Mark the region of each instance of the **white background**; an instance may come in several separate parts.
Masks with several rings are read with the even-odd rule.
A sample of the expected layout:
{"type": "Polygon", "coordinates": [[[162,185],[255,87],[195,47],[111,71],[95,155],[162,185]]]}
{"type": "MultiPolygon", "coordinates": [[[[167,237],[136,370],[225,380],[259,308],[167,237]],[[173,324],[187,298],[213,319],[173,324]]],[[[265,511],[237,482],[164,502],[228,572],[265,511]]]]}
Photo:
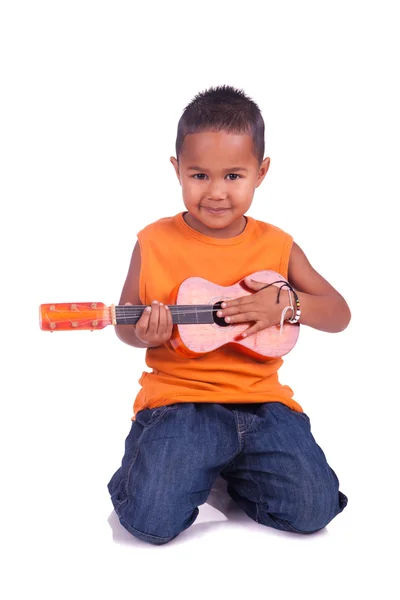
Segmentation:
{"type": "Polygon", "coordinates": [[[4,598],[64,599],[133,597],[216,598],[319,598],[398,597],[395,557],[398,543],[398,376],[396,339],[399,318],[397,224],[393,214],[399,199],[399,112],[398,69],[399,41],[395,2],[255,2],[158,2],[50,1],[22,2],[9,0],[0,4],[0,74],[2,354],[1,483],[4,598]],[[312,429],[349,498],[349,506],[321,533],[303,538],[257,525],[230,505],[218,489],[212,493],[229,516],[206,503],[194,525],[171,543],[159,548],[134,539],[119,526],[105,486],[121,461],[139,378],[145,366],[143,351],[120,343],[111,326],[99,332],[45,333],[39,330],[38,306],[46,302],[118,301],[138,231],[147,223],[183,210],[180,189],[168,157],[173,156],[177,123],[184,107],[197,92],[221,83],[241,87],[260,105],[266,124],[266,154],[271,157],[271,169],[255,196],[249,215],[272,223],[291,233],[317,270],[344,295],[353,313],[351,325],[338,335],[302,327],[300,340],[281,369],[281,381],[294,389],[295,397],[311,418],[312,429]]]}

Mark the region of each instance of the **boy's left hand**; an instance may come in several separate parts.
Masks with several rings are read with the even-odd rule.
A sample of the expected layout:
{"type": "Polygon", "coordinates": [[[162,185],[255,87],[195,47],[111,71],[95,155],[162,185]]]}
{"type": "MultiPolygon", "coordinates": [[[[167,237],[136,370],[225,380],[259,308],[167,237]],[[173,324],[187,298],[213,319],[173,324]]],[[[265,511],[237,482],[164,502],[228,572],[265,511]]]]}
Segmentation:
{"type": "MultiPolygon", "coordinates": [[[[267,328],[280,323],[282,311],[286,306],[290,305],[288,291],[288,287],[281,290],[279,303],[277,305],[277,298],[279,291],[279,287],[274,285],[262,290],[262,288],[268,283],[256,281],[247,276],[244,280],[247,287],[256,293],[227,301],[222,303],[222,310],[217,312],[217,316],[224,317],[226,322],[233,324],[247,322],[253,322],[253,324],[239,336],[246,337],[267,328]]],[[[292,316],[291,310],[287,312],[287,319],[292,316]]]]}

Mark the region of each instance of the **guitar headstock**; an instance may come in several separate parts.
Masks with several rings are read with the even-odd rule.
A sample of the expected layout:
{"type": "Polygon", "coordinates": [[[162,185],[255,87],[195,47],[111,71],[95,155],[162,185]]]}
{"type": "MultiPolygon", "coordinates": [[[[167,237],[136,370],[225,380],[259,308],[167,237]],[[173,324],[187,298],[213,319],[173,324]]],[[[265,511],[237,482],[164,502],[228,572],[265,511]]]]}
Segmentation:
{"type": "Polygon", "coordinates": [[[89,303],[66,303],[42,304],[39,308],[39,316],[40,328],[45,331],[90,330],[101,329],[112,323],[111,308],[102,303],[95,302],[89,303]]]}

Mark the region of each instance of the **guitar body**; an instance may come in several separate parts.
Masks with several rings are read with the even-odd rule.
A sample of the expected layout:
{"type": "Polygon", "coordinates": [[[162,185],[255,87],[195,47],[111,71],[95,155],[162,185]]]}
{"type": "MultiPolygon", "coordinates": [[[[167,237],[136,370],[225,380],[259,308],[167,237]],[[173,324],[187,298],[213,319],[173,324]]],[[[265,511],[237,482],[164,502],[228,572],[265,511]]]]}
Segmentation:
{"type": "MultiPolygon", "coordinates": [[[[253,294],[242,281],[227,287],[218,285],[199,277],[190,277],[181,283],[173,293],[169,306],[174,324],[173,332],[170,342],[177,353],[183,356],[195,358],[226,345],[234,345],[236,349],[260,360],[264,360],[285,355],[294,347],[299,335],[299,324],[291,324],[286,321],[281,329],[278,324],[244,338],[237,338],[249,327],[249,323],[229,324],[216,315],[222,301],[253,294]]],[[[39,317],[41,329],[46,331],[87,330],[101,329],[108,325],[134,325],[140,317],[145,307],[141,305],[137,306],[126,305],[109,307],[99,302],[85,302],[81,303],[44,304],[40,305],[39,317]]],[[[253,279],[267,284],[273,282],[278,289],[285,280],[280,274],[273,271],[264,270],[255,272],[249,276],[253,279]]],[[[282,292],[281,298],[286,298],[286,293],[282,292]]],[[[287,305],[281,300],[283,308],[287,305]]]]}
{"type": "MultiPolygon", "coordinates": [[[[204,324],[180,324],[175,326],[170,342],[175,351],[183,356],[195,358],[227,344],[233,345],[239,350],[259,360],[282,356],[286,354],[293,348],[297,341],[299,333],[299,325],[285,322],[280,332],[280,325],[273,326],[252,335],[247,338],[235,339],[249,327],[249,323],[230,324],[220,325],[216,323],[204,324]]],[[[173,298],[176,305],[205,304],[212,306],[219,302],[253,294],[242,282],[227,287],[218,285],[199,277],[192,277],[185,280],[176,291],[173,298]]],[[[253,279],[266,284],[277,281],[286,281],[281,275],[273,271],[257,271],[249,276],[253,279]]],[[[281,299],[287,297],[286,293],[282,292],[281,299]]],[[[223,318],[218,320],[223,323],[223,318]]]]}

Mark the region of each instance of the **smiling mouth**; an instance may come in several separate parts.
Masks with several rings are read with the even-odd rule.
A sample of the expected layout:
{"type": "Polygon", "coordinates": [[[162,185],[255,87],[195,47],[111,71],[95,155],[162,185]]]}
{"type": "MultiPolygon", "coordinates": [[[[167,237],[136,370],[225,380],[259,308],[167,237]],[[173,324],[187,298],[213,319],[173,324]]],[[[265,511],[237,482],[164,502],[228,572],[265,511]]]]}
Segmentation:
{"type": "Polygon", "coordinates": [[[214,213],[222,213],[227,211],[228,210],[230,209],[226,208],[215,208],[204,206],[203,208],[209,212],[214,213]]]}

